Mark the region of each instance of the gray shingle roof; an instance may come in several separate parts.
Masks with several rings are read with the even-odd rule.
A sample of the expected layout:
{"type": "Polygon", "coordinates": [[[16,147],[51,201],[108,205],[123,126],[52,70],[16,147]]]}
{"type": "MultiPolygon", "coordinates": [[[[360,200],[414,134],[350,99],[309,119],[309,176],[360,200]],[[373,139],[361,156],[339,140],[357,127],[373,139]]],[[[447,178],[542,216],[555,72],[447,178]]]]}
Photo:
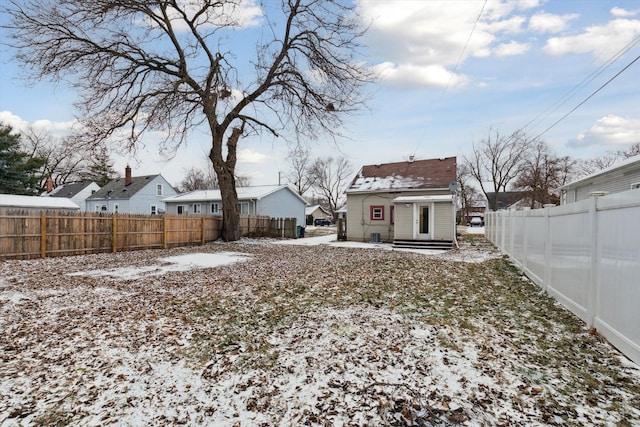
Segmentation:
{"type": "Polygon", "coordinates": [[[59,197],[72,198],[83,190],[93,182],[92,180],[83,182],[64,184],[53,189],[51,193],[44,195],[51,197],[59,197]]]}
{"type": "Polygon", "coordinates": [[[129,199],[148,184],[150,182],[160,174],[155,175],[152,175],[133,177],[130,185],[126,186],[124,177],[114,179],[88,198],[88,200],[103,199],[129,199]]]}

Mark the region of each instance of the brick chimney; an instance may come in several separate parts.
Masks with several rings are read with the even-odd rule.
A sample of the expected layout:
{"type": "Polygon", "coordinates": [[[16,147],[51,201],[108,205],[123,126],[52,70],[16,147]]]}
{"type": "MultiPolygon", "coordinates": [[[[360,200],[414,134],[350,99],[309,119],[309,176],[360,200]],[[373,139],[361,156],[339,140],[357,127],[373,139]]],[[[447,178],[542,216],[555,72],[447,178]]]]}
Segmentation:
{"type": "Polygon", "coordinates": [[[46,183],[46,191],[47,193],[51,193],[53,189],[53,181],[51,178],[47,178],[46,183]]]}
{"type": "Polygon", "coordinates": [[[132,180],[131,168],[128,164],[125,169],[125,186],[129,186],[131,184],[132,180]]]}

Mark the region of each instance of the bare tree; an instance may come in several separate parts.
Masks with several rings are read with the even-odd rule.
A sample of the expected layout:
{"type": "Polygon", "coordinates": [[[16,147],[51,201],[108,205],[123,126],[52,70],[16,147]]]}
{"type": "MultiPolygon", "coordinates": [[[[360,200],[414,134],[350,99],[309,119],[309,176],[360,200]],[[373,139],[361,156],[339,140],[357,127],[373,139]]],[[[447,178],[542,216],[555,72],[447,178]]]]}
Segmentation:
{"type": "MultiPolygon", "coordinates": [[[[199,190],[219,189],[218,179],[213,169],[208,167],[206,171],[198,168],[193,167],[187,171],[187,172],[179,187],[181,192],[187,192],[199,190]]],[[[237,187],[244,187],[249,186],[251,181],[250,177],[238,175],[235,178],[237,187]]]]}
{"type": "Polygon", "coordinates": [[[353,170],[351,163],[346,158],[339,158],[328,157],[316,159],[308,169],[313,181],[313,188],[324,198],[332,216],[336,218],[336,212],[340,205],[346,185],[348,184],[353,170]]]}
{"type": "Polygon", "coordinates": [[[215,174],[208,174],[201,169],[193,167],[188,170],[184,178],[181,182],[179,187],[181,192],[189,192],[199,190],[215,189],[218,188],[218,182],[215,174]]]}
{"type": "Polygon", "coordinates": [[[457,181],[459,185],[458,192],[461,212],[463,218],[468,217],[471,211],[470,210],[481,198],[481,197],[477,189],[470,184],[473,178],[468,165],[469,164],[463,163],[457,167],[457,181]]]}
{"type": "Polygon", "coordinates": [[[287,175],[289,182],[294,183],[297,192],[301,197],[310,189],[313,183],[309,169],[311,165],[310,153],[308,148],[298,142],[295,146],[290,149],[287,159],[289,160],[290,169],[287,175]]]}
{"type": "Polygon", "coordinates": [[[640,155],[640,142],[638,142],[625,149],[620,149],[613,151],[608,151],[597,157],[585,160],[579,163],[579,168],[582,175],[589,175],[612,166],[626,159],[640,155]]]}
{"type": "Polygon", "coordinates": [[[164,146],[175,149],[185,142],[193,128],[202,125],[211,137],[210,160],[217,175],[223,199],[223,239],[230,241],[240,237],[235,174],[238,142],[249,135],[267,132],[275,136],[288,131],[315,137],[321,131],[337,137],[344,116],[362,105],[361,89],[373,76],[358,58],[363,31],[353,6],[339,0],[283,0],[278,8],[271,3],[248,18],[246,3],[240,0],[205,0],[197,2],[170,0],[9,0],[3,11],[11,18],[7,25],[18,62],[33,72],[32,79],[69,80],[80,91],[78,105],[84,138],[92,143],[120,137],[133,149],[147,131],[165,135],[164,146]],[[242,31],[256,21],[264,22],[263,31],[257,31],[256,51],[251,58],[239,57],[232,49],[233,38],[243,36],[242,31]],[[250,63],[252,73],[241,66],[250,63]]]}
{"type": "Polygon", "coordinates": [[[523,162],[520,172],[514,183],[514,188],[522,191],[527,194],[531,208],[539,207],[545,204],[550,203],[559,204],[560,198],[558,189],[570,181],[575,169],[576,161],[567,156],[561,157],[556,156],[545,142],[539,141],[532,146],[523,162]]]}
{"type": "Polygon", "coordinates": [[[33,158],[38,158],[44,160],[41,172],[41,179],[40,186],[45,189],[45,181],[50,178],[56,187],[57,186],[72,182],[80,181],[87,167],[87,158],[90,157],[89,150],[75,143],[72,139],[55,136],[48,132],[39,131],[31,127],[22,133],[24,138],[22,140],[23,148],[33,158]]]}
{"type": "Polygon", "coordinates": [[[492,189],[496,194],[495,200],[490,200],[492,204],[488,207],[492,210],[498,210],[498,193],[506,191],[510,183],[518,176],[524,158],[532,143],[524,133],[518,131],[507,136],[501,135],[499,131],[490,129],[488,138],[483,140],[478,145],[474,144],[472,156],[464,159],[471,175],[478,183],[488,201],[488,194],[492,189]]]}

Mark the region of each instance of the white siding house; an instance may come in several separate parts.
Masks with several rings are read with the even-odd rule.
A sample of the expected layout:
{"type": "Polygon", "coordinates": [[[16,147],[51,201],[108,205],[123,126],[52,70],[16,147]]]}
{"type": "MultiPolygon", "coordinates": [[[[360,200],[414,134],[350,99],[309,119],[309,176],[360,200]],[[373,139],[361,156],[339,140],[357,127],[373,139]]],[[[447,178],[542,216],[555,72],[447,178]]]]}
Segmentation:
{"type": "Polygon", "coordinates": [[[379,239],[384,242],[393,242],[395,246],[416,247],[451,247],[455,241],[455,208],[454,199],[449,188],[450,184],[456,180],[456,157],[440,159],[413,160],[401,162],[363,166],[346,191],[348,212],[347,219],[347,240],[364,241],[379,239]]]}
{"type": "Polygon", "coordinates": [[[626,160],[618,165],[610,167],[560,187],[561,193],[561,204],[571,203],[590,198],[591,193],[598,192],[616,193],[626,191],[633,189],[640,189],[640,155],[626,160]]]}
{"type": "Polygon", "coordinates": [[[150,215],[160,214],[166,212],[164,198],[178,194],[177,192],[162,175],[152,175],[136,177],[131,177],[131,171],[128,166],[124,178],[118,178],[111,181],[87,199],[87,211],[93,212],[116,213],[122,213],[150,215]]]}
{"type": "MultiPolygon", "coordinates": [[[[237,189],[239,207],[241,215],[262,215],[274,218],[297,218],[297,225],[305,225],[305,209],[306,201],[288,185],[273,186],[261,186],[239,187],[237,189]]],[[[167,213],[188,215],[199,214],[222,215],[222,198],[219,189],[199,190],[170,197],[163,200],[166,204],[167,213]]]]}
{"type": "Polygon", "coordinates": [[[96,183],[91,181],[76,183],[64,184],[52,189],[51,191],[43,193],[42,196],[61,198],[68,198],[79,206],[82,212],[87,211],[86,204],[87,206],[86,200],[98,191],[100,190],[100,186],[96,183]]]}

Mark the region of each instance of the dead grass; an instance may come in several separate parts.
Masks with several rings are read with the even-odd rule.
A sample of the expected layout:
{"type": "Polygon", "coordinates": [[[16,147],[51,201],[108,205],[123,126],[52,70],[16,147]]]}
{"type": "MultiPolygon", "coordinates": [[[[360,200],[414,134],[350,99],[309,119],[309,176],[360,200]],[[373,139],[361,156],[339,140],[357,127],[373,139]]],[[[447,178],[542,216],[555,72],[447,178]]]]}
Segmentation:
{"type": "MultiPolygon", "coordinates": [[[[107,281],[95,278],[70,278],[61,272],[131,264],[146,265],[153,259],[204,248],[141,252],[132,257],[97,255],[54,260],[6,262],[0,265],[0,274],[8,278],[0,292],[21,292],[30,300],[2,301],[0,324],[8,331],[2,339],[1,357],[9,369],[1,373],[0,412],[15,414],[0,420],[0,425],[18,425],[19,420],[50,420],[72,424],[88,423],[92,416],[107,420],[116,413],[133,423],[176,424],[187,417],[195,426],[235,419],[246,424],[314,425],[341,424],[432,425],[439,422],[502,425],[561,424],[568,425],[608,424],[629,425],[640,423],[640,382],[637,367],[623,362],[620,354],[518,272],[502,257],[478,263],[456,262],[454,257],[430,257],[418,254],[350,248],[294,247],[238,243],[206,246],[207,251],[227,250],[250,254],[254,260],[236,265],[200,271],[169,273],[156,280],[107,281]],[[135,368],[138,383],[147,381],[140,354],[175,364],[181,361],[202,380],[179,395],[190,414],[165,415],[162,395],[148,415],[136,409],[136,396],[111,395],[125,371],[105,355],[114,344],[126,350],[131,360],[121,357],[119,364],[135,368]],[[87,399],[80,382],[101,378],[103,386],[87,399]],[[85,371],[89,355],[105,360],[91,375],[85,371]],[[16,398],[15,391],[28,383],[34,399],[16,398]],[[214,404],[206,407],[198,403],[197,393],[211,394],[214,404]],[[40,384],[43,393],[54,391],[62,400],[40,396],[33,385],[40,384]],[[105,337],[104,344],[90,351],[97,337],[105,337]],[[80,330],[89,331],[84,338],[69,339],[80,330]],[[48,380],[39,376],[48,371],[60,372],[48,380]],[[65,354],[72,356],[72,363],[61,363],[65,354]],[[104,299],[105,288],[114,300],[104,299]],[[110,381],[100,376],[111,371],[110,381]],[[62,312],[67,323],[59,326],[62,312]]],[[[461,250],[491,250],[483,239],[472,236],[461,250]]],[[[165,393],[152,387],[147,393],[165,393]]]]}

